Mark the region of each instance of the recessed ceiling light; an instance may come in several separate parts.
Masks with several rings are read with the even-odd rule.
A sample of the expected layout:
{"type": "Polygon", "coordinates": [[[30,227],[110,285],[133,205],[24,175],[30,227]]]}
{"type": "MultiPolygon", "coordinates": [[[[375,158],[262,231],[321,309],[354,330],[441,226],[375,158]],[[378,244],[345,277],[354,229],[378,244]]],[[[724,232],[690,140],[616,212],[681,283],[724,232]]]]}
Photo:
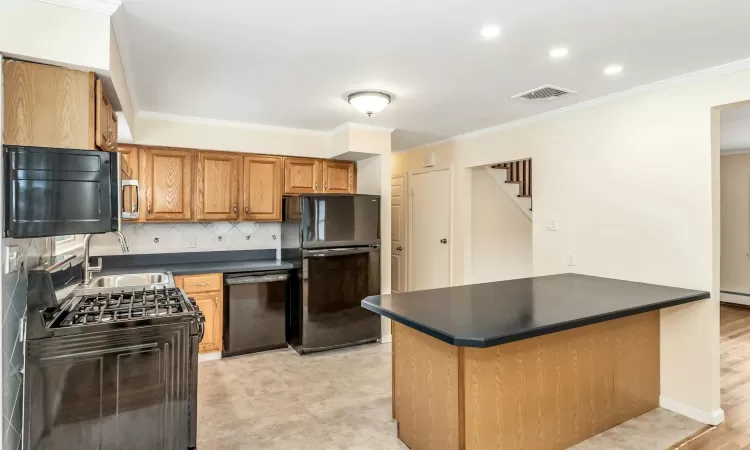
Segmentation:
{"type": "Polygon", "coordinates": [[[361,91],[353,93],[348,96],[348,102],[356,109],[361,112],[370,116],[375,113],[381,112],[391,101],[391,95],[377,91],[361,91]]]}
{"type": "Polygon", "coordinates": [[[494,39],[500,35],[501,29],[499,25],[490,24],[485,26],[481,28],[480,32],[483,37],[488,40],[494,39]]]}
{"type": "Polygon", "coordinates": [[[555,59],[562,59],[566,57],[569,53],[569,49],[566,47],[558,47],[550,50],[549,53],[550,58],[555,59]]]}
{"type": "Polygon", "coordinates": [[[606,76],[612,76],[620,74],[623,70],[623,66],[620,64],[614,64],[608,66],[604,68],[603,74],[606,76]]]}

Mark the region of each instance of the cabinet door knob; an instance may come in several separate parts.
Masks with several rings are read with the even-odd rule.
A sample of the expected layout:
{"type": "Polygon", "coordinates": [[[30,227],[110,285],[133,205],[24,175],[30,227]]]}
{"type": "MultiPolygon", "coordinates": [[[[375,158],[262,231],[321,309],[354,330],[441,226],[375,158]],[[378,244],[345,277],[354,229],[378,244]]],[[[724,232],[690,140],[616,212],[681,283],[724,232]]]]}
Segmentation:
{"type": "Polygon", "coordinates": [[[233,212],[235,216],[238,216],[238,210],[237,205],[234,205],[233,208],[233,212]]]}
{"type": "Polygon", "coordinates": [[[245,214],[249,214],[249,207],[246,205],[244,208],[244,212],[245,214]]]}
{"type": "Polygon", "coordinates": [[[403,250],[402,246],[398,246],[396,249],[399,251],[402,251],[403,250]]]}
{"type": "Polygon", "coordinates": [[[448,242],[446,238],[444,238],[440,240],[440,243],[445,244],[448,242]]]}
{"type": "Polygon", "coordinates": [[[327,189],[327,183],[325,183],[324,186],[324,191],[327,191],[328,187],[327,189]]]}
{"type": "Polygon", "coordinates": [[[318,188],[318,184],[319,183],[315,182],[314,187],[315,190],[319,189],[318,188]]]}

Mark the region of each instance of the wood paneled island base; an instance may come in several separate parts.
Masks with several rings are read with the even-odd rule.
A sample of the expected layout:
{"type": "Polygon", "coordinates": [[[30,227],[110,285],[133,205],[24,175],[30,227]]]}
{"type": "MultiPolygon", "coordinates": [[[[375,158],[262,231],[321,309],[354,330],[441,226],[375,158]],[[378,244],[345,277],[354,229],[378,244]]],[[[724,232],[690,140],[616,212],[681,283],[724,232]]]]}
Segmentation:
{"type": "Polygon", "coordinates": [[[400,439],[413,450],[546,449],[564,449],[657,407],[659,395],[659,311],[657,310],[485,348],[476,348],[451,345],[400,323],[393,322],[393,409],[400,439]]]}

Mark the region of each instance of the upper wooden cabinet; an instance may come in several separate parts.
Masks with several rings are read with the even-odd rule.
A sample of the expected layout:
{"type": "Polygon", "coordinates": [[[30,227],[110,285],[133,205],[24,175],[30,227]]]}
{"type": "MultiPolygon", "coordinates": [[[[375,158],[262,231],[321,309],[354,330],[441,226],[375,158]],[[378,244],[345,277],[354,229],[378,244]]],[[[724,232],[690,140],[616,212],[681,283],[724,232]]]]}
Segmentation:
{"type": "Polygon", "coordinates": [[[193,167],[195,152],[191,150],[182,150],[174,149],[141,147],[139,151],[139,180],[141,187],[141,198],[143,202],[141,209],[144,221],[180,221],[193,219],[192,207],[193,167]]]}
{"type": "Polygon", "coordinates": [[[124,203],[132,205],[132,211],[137,208],[136,202],[140,201],[140,221],[172,222],[183,221],[282,221],[282,194],[296,195],[306,193],[356,193],[356,166],[353,162],[271,156],[230,152],[154,147],[129,144],[121,144],[117,148],[123,159],[134,170],[140,185],[140,199],[125,196],[124,203]]]}
{"type": "Polygon", "coordinates": [[[356,168],[355,163],[343,161],[321,160],[323,189],[323,193],[356,193],[356,168]]]}
{"type": "Polygon", "coordinates": [[[82,149],[95,149],[95,75],[92,73],[39,64],[8,60],[3,63],[3,122],[3,144],[82,149]]]}
{"type": "Polygon", "coordinates": [[[323,187],[320,183],[321,171],[320,161],[314,159],[296,158],[284,158],[284,194],[296,194],[313,193],[318,192],[318,189],[323,187]]]}
{"type": "Polygon", "coordinates": [[[96,147],[106,151],[115,151],[117,144],[117,117],[109,100],[104,92],[101,80],[96,80],[96,100],[95,104],[96,126],[96,147]]]}
{"type": "Polygon", "coordinates": [[[195,199],[196,197],[196,219],[201,220],[240,220],[240,186],[242,174],[242,155],[237,153],[230,153],[206,151],[196,151],[197,157],[195,199]]]}
{"type": "Polygon", "coordinates": [[[345,161],[323,160],[300,158],[284,158],[284,194],[325,193],[356,193],[356,163],[345,161]]]}
{"type": "Polygon", "coordinates": [[[281,210],[282,197],[281,193],[282,161],[280,157],[253,155],[248,155],[243,157],[243,220],[280,221],[282,217],[281,210]]]}

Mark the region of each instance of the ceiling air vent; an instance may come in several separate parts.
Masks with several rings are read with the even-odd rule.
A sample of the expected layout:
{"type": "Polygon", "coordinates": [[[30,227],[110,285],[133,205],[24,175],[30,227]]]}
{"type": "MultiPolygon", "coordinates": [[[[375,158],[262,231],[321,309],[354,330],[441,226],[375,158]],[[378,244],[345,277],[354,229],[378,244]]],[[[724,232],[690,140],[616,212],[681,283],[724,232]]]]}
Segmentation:
{"type": "Polygon", "coordinates": [[[565,97],[576,93],[576,91],[571,90],[551,85],[546,85],[512,96],[511,98],[534,103],[544,103],[565,97]]]}

